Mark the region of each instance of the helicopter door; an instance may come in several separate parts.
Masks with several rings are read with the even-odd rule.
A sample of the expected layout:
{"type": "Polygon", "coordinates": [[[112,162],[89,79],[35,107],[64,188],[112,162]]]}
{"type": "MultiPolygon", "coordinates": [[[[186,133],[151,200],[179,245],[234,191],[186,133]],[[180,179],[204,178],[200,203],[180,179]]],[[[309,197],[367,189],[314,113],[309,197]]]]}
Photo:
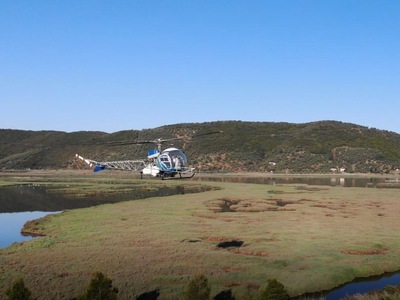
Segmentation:
{"type": "Polygon", "coordinates": [[[174,166],[176,170],[180,171],[185,165],[184,161],[182,157],[178,155],[172,155],[172,160],[173,166],[174,166]]]}
{"type": "Polygon", "coordinates": [[[163,170],[165,171],[171,168],[171,164],[170,157],[167,155],[160,155],[158,159],[159,163],[159,167],[163,170]]]}
{"type": "Polygon", "coordinates": [[[172,166],[178,171],[180,171],[185,168],[187,164],[187,160],[185,155],[181,150],[174,148],[170,148],[168,152],[168,155],[170,159],[172,166]]]}

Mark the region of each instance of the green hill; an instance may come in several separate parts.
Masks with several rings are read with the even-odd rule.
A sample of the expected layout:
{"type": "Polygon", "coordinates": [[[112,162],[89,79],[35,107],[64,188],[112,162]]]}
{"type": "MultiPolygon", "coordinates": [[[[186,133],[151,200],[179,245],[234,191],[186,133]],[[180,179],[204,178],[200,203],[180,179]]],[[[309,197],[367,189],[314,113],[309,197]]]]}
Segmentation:
{"type": "Polygon", "coordinates": [[[148,150],[155,147],[151,144],[139,145],[122,145],[110,146],[111,142],[176,138],[185,138],[173,141],[174,147],[183,148],[189,158],[189,163],[199,171],[232,171],[310,173],[321,172],[328,173],[333,168],[345,168],[347,172],[362,172],[385,173],[393,171],[400,167],[400,134],[337,121],[324,121],[300,124],[263,122],[221,121],[220,122],[192,123],[169,125],[151,129],[122,131],[110,134],[102,132],[76,132],[70,133],[54,131],[40,131],[0,130],[0,169],[71,169],[83,166],[75,160],[75,153],[96,160],[124,160],[145,158],[148,150]],[[193,135],[222,130],[222,133],[207,135],[197,138],[193,135]]]}

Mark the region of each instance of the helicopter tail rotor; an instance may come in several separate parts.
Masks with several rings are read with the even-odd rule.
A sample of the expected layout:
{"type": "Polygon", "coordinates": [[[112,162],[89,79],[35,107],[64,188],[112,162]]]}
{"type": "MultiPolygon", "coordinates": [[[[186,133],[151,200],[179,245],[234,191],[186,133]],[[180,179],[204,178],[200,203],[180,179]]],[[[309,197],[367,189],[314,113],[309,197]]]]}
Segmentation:
{"type": "Polygon", "coordinates": [[[89,164],[89,167],[92,167],[96,162],[85,158],[83,157],[78,154],[76,154],[75,157],[80,160],[85,162],[88,166],[89,164]]]}

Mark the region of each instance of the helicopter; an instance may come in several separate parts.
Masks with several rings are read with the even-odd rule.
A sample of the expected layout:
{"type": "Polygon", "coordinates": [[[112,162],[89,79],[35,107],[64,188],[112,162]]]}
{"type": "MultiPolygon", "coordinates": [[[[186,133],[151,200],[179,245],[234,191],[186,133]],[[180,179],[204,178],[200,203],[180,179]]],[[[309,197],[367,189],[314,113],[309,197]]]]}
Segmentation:
{"type": "MultiPolygon", "coordinates": [[[[157,148],[149,150],[147,153],[147,158],[142,160],[107,161],[97,161],[85,158],[78,154],[75,154],[76,158],[84,162],[91,167],[94,167],[93,171],[97,172],[105,170],[121,170],[140,171],[141,178],[145,175],[149,175],[155,177],[160,177],[161,179],[174,178],[178,175],[180,179],[191,178],[195,175],[195,168],[188,166],[188,161],[184,152],[178,148],[170,147],[162,150],[162,144],[170,141],[183,139],[181,138],[174,138],[166,139],[158,138],[154,140],[138,141],[116,142],[106,143],[109,145],[114,145],[147,144],[152,143],[157,145],[157,148]]],[[[195,138],[218,133],[222,133],[222,131],[215,131],[194,135],[195,138]]]]}

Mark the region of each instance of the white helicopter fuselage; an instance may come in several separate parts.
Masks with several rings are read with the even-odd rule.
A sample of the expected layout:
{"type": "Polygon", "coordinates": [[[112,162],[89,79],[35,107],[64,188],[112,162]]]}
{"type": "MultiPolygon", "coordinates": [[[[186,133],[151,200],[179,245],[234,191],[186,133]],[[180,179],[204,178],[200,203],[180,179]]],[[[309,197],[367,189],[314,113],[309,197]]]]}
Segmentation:
{"type": "Polygon", "coordinates": [[[142,169],[142,173],[145,175],[150,175],[154,177],[158,176],[160,173],[160,169],[156,166],[153,164],[151,163],[146,166],[146,167],[142,169]]]}
{"type": "Polygon", "coordinates": [[[161,152],[154,150],[149,151],[148,155],[149,163],[142,171],[144,175],[161,176],[165,174],[173,176],[175,174],[190,171],[194,170],[191,168],[187,168],[187,159],[185,154],[180,150],[176,148],[167,148],[161,152]]]}
{"type": "Polygon", "coordinates": [[[118,161],[100,162],[88,159],[76,154],[77,158],[83,161],[90,166],[95,166],[93,171],[97,172],[108,169],[129,170],[141,170],[141,174],[164,178],[173,177],[178,174],[180,178],[190,178],[195,175],[194,168],[188,167],[186,155],[180,150],[176,148],[167,148],[161,152],[155,149],[148,151],[147,160],[125,161],[118,161]]]}

